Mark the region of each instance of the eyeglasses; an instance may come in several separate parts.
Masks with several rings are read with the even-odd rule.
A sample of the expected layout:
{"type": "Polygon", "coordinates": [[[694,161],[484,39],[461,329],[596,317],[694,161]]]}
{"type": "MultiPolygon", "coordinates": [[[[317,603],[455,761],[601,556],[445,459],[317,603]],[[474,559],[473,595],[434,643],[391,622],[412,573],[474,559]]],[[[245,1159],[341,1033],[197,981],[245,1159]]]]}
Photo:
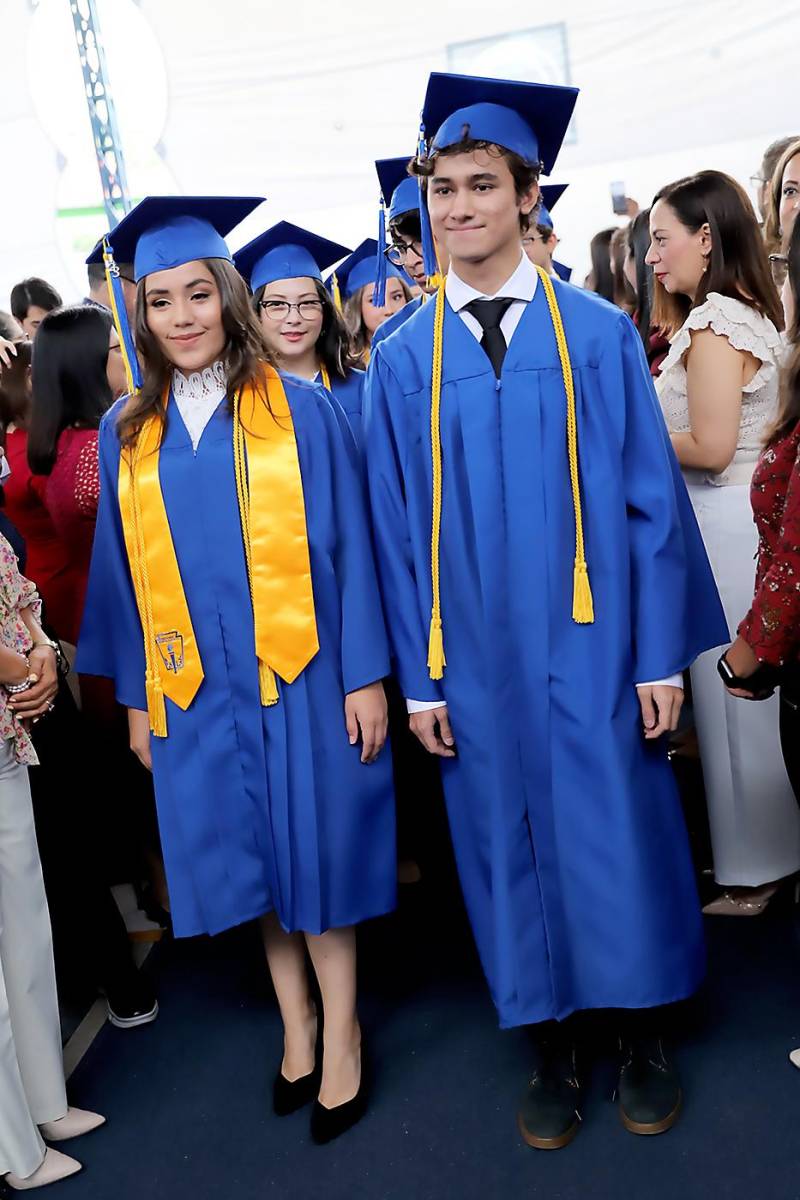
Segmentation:
{"type": "Polygon", "coordinates": [[[318,317],[323,308],[322,301],[317,300],[305,300],[298,303],[292,303],[276,300],[263,300],[259,302],[259,306],[269,319],[278,322],[285,320],[293,309],[297,310],[299,316],[302,320],[311,321],[318,317]]]}
{"type": "Polygon", "coordinates": [[[527,235],[522,238],[522,244],[527,245],[532,244],[538,241],[543,242],[547,239],[540,235],[527,235]]]}
{"type": "Polygon", "coordinates": [[[758,187],[768,182],[765,178],[757,174],[749,176],[749,181],[754,187],[758,187]]]}
{"type": "Polygon", "coordinates": [[[778,288],[782,288],[786,280],[788,273],[788,255],[775,253],[769,255],[769,262],[773,280],[778,288]]]}
{"type": "Polygon", "coordinates": [[[407,243],[397,240],[384,250],[384,254],[394,266],[402,266],[407,256],[411,253],[421,258],[423,254],[421,240],[413,240],[407,243]]]}

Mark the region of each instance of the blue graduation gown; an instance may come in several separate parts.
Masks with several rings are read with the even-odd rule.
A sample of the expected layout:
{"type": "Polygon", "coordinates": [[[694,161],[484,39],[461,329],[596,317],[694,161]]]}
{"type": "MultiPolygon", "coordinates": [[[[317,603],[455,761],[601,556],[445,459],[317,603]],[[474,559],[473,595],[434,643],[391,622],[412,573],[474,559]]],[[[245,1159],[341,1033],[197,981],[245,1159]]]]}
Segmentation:
{"type": "Polygon", "coordinates": [[[502,1027],[533,1023],[594,1007],[647,1007],[676,1000],[693,992],[705,968],[701,923],[685,826],[664,744],[645,743],[635,684],[667,677],[687,666],[702,650],[727,640],[725,621],[701,540],[660,413],[638,336],[628,317],[591,294],[555,282],[574,368],[587,557],[596,613],[594,625],[578,625],[571,620],[574,522],[566,446],[566,403],[556,344],[541,285],[511,339],[499,382],[478,342],[448,305],[445,316],[442,403],[443,488],[441,599],[447,664],[442,682],[431,681],[426,665],[431,599],[430,539],[431,517],[430,387],[434,305],[428,305],[380,346],[370,366],[365,397],[365,444],[379,572],[399,683],[407,699],[447,701],[457,745],[458,758],[441,761],[451,832],[467,909],[502,1027]]]}
{"type": "Polygon", "coordinates": [[[363,370],[351,369],[344,379],[334,374],[331,378],[331,392],[341,406],[345,413],[357,445],[360,450],[362,443],[362,415],[363,393],[365,374],[363,370]]]}
{"type": "MultiPolygon", "coordinates": [[[[285,929],[318,933],[388,912],[394,907],[396,869],[393,790],[389,752],[372,765],[360,764],[360,746],[349,746],[344,717],[344,695],[388,674],[388,653],[355,445],[343,414],[321,387],[288,378],[284,384],[293,417],[304,490],[311,568],[320,651],[291,686],[278,681],[280,702],[271,708],[260,705],[251,606],[236,494],[231,417],[223,403],[204,430],[196,453],[173,399],[160,458],[160,479],[177,558],[206,675],[200,689],[185,713],[167,699],[168,738],[152,738],[154,784],[175,929],[178,936],[217,932],[274,909],[285,929]]],[[[123,540],[117,493],[119,446],[113,409],[100,428],[101,498],[78,661],[79,671],[113,678],[121,705],[145,709],[143,641],[123,540]]]]}
{"type": "Polygon", "coordinates": [[[378,345],[423,307],[426,297],[421,294],[408,302],[399,310],[381,324],[374,333],[371,344],[371,350],[373,354],[378,345]]]}

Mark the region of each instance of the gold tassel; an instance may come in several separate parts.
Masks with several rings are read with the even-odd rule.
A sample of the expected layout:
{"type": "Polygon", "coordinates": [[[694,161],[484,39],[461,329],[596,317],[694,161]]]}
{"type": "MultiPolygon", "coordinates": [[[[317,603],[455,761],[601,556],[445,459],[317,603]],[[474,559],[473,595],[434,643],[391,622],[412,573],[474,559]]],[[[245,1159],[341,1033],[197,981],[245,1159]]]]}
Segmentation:
{"type": "Polygon", "coordinates": [[[260,698],[262,706],[275,706],[279,701],[276,678],[274,673],[268,664],[260,658],[258,662],[259,674],[259,678],[260,698]]]}
{"type": "Polygon", "coordinates": [[[331,277],[331,289],[334,305],[338,312],[342,314],[343,308],[341,293],[337,274],[334,272],[331,277]]]}
{"type": "Polygon", "coordinates": [[[573,610],[572,615],[574,622],[582,624],[591,624],[594,620],[593,599],[589,581],[587,565],[585,561],[580,562],[576,561],[574,569],[573,584],[573,610]]]}
{"type": "Polygon", "coordinates": [[[147,707],[151,731],[155,737],[166,738],[167,734],[165,699],[160,679],[156,673],[155,677],[149,674],[146,680],[146,687],[147,707]]]}
{"type": "Polygon", "coordinates": [[[426,284],[429,289],[438,289],[444,281],[444,279],[440,272],[436,272],[436,273],[427,277],[426,284]]]}
{"type": "Polygon", "coordinates": [[[441,619],[433,616],[430,625],[428,660],[429,674],[431,679],[438,680],[442,678],[446,661],[444,653],[442,625],[441,619]]]}

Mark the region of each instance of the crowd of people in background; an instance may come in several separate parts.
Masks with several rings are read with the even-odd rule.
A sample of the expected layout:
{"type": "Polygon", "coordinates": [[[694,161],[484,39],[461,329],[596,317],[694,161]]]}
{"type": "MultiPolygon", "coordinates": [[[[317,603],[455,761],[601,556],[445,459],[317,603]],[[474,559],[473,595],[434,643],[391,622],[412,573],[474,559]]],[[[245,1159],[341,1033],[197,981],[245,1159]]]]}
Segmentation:
{"type": "MultiPolygon", "coordinates": [[[[583,287],[631,318],[658,397],[672,450],[697,519],[732,638],[732,646],[706,649],[690,668],[692,729],[673,735],[679,753],[700,756],[718,893],[705,906],[707,915],[756,916],[800,870],[800,365],[800,135],[771,144],[754,179],[758,212],[737,180],[712,169],[664,185],[642,211],[631,201],[625,221],[602,229],[591,240],[591,268],[583,287]]],[[[110,681],[75,670],[101,492],[100,431],[104,416],[130,388],[104,267],[91,262],[84,302],[68,305],[46,280],[30,276],[11,288],[8,312],[0,312],[0,581],[1,783],[19,796],[17,820],[33,857],[37,844],[25,808],[28,773],[57,956],[77,960],[90,987],[105,994],[110,1021],[125,1030],[157,1019],[157,997],[133,960],[134,939],[170,928],[171,909],[147,750],[135,737],[110,681]],[[126,923],[111,885],[134,884],[139,924],[126,923]],[[39,646],[42,664],[24,656],[39,646]]],[[[380,286],[380,248],[369,238],[353,253],[343,246],[311,247],[330,278],[262,264],[299,232],[293,227],[235,257],[249,288],[250,315],[285,380],[322,380],[340,403],[360,447],[362,379],[378,344],[388,345],[406,306],[424,307],[429,293],[419,221],[409,209],[391,224],[380,286]]],[[[4,815],[0,824],[0,1044],[13,1043],[19,1154],[8,1162],[0,1133],[0,1169],[12,1187],[37,1186],[78,1167],[44,1145],[94,1128],[103,1118],[66,1107],[49,934],[40,878],[25,877],[30,894],[7,888],[5,841],[15,835],[4,815]],[[47,1005],[19,1019],[31,978],[47,981],[47,1005]],[[34,938],[38,954],[26,958],[18,949],[34,938]]],[[[320,1082],[314,1060],[317,1019],[310,996],[299,983],[305,949],[280,928],[296,927],[283,915],[263,923],[264,942],[285,1024],[299,1026],[310,1052],[286,1060],[276,1086],[276,1111],[292,1111],[320,1082]]],[[[435,771],[409,732],[403,695],[388,692],[400,825],[399,878],[420,877],[407,817],[415,791],[437,794],[435,771]]],[[[306,934],[330,1024],[354,1021],[354,951],[343,936],[332,944],[321,927],[306,934]]],[[[558,262],[554,198],[520,234],[524,253],[549,279],[570,274],[558,262]]],[[[116,262],[129,324],[143,336],[133,263],[116,262]]],[[[349,922],[387,910],[391,900],[377,895],[353,904],[349,922]]],[[[187,375],[187,399],[212,391],[220,382],[187,375]]],[[[427,747],[446,759],[448,742],[442,728],[427,747]]],[[[331,1084],[330,1106],[342,1105],[331,1084]]]]}

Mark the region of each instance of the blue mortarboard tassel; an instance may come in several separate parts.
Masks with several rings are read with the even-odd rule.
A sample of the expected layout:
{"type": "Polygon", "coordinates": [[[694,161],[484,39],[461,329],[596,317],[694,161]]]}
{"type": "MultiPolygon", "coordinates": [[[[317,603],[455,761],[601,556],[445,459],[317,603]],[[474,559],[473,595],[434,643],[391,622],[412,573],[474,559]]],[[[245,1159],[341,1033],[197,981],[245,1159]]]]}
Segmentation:
{"type": "MultiPolygon", "coordinates": [[[[423,184],[423,178],[421,175],[419,179],[420,199],[420,220],[424,267],[429,280],[437,276],[438,272],[438,263],[427,204],[427,196],[423,184]]],[[[421,161],[427,158],[427,148],[425,138],[424,123],[420,128],[420,135],[418,147],[418,156],[421,161]]]]}
{"type": "Polygon", "coordinates": [[[123,288],[108,237],[103,237],[103,259],[112,307],[113,319],[120,341],[127,377],[129,392],[133,393],[141,389],[143,380],[132,334],[128,321],[123,288]]]}
{"type": "Polygon", "coordinates": [[[385,304],[386,282],[387,275],[386,266],[387,261],[385,253],[386,247],[386,218],[384,200],[381,195],[379,214],[379,222],[376,257],[376,274],[372,297],[372,303],[375,307],[383,308],[385,304]]]}

